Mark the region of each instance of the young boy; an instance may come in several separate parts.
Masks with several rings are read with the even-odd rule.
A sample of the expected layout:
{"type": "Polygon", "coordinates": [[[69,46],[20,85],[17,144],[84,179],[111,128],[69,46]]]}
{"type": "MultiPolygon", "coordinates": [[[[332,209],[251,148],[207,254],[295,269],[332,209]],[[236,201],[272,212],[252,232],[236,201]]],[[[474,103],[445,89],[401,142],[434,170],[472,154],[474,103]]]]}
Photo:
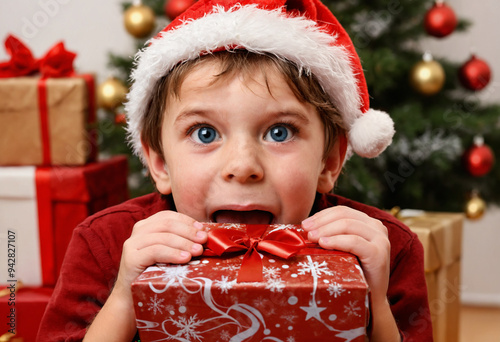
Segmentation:
{"type": "Polygon", "coordinates": [[[201,222],[281,223],[300,224],[308,233],[308,239],[327,249],[344,250],[358,256],[371,290],[371,341],[433,341],[423,268],[423,247],[409,229],[382,211],[329,193],[342,169],[346,154],[353,152],[366,157],[376,157],[390,143],[394,132],[392,122],[387,114],[368,109],[368,95],[361,67],[349,37],[326,7],[317,0],[275,1],[200,0],[193,7],[167,27],[139,56],[127,107],[130,137],[134,150],[146,164],[159,193],[135,199],[92,216],[76,228],[55,292],[46,312],[39,335],[39,341],[132,341],[136,333],[131,284],[146,267],[155,263],[185,263],[202,253],[207,237],[201,222]]]}

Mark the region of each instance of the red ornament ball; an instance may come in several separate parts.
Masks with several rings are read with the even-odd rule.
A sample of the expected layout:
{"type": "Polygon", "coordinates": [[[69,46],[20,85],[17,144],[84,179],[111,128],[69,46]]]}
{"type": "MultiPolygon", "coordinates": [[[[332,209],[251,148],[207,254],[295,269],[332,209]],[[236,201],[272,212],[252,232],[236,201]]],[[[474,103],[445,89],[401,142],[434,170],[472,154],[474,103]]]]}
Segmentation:
{"type": "Polygon", "coordinates": [[[491,70],[488,64],[484,61],[472,55],[470,59],[459,69],[459,79],[461,83],[465,88],[476,91],[482,89],[487,86],[491,79],[491,70]]]}
{"type": "Polygon", "coordinates": [[[440,2],[436,2],[432,8],[426,13],[424,20],[424,25],[425,29],[429,35],[440,38],[444,37],[448,35],[453,32],[457,25],[457,19],[455,14],[453,10],[448,6],[444,3],[440,2]]]}
{"type": "Polygon", "coordinates": [[[465,152],[464,156],[464,160],[465,166],[468,171],[472,176],[479,177],[483,176],[490,172],[494,164],[494,155],[490,147],[484,145],[474,145],[465,152]]]}
{"type": "Polygon", "coordinates": [[[127,122],[126,119],[126,115],[123,113],[116,113],[114,118],[115,124],[119,125],[123,125],[125,126],[127,122]]]}
{"type": "Polygon", "coordinates": [[[193,4],[197,1],[195,0],[167,0],[164,6],[165,15],[171,20],[173,20],[187,9],[193,4]]]}

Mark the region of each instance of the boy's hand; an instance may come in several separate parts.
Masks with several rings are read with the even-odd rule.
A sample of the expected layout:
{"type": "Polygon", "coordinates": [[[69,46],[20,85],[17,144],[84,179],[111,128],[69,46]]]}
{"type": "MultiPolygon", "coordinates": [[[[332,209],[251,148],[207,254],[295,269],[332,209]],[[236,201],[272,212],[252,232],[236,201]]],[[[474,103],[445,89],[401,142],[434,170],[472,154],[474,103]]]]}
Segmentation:
{"type": "Polygon", "coordinates": [[[187,263],[194,256],[198,256],[202,254],[203,250],[202,244],[206,242],[207,238],[207,234],[203,229],[202,224],[187,216],[173,211],[163,211],[155,214],[150,217],[135,224],[130,238],[124,242],[118,277],[114,287],[130,292],[130,287],[132,283],[139,274],[143,272],[145,268],[156,263],[187,263]]]}
{"type": "Polygon", "coordinates": [[[130,341],[136,333],[136,326],[131,289],[131,284],[140,273],[147,267],[155,263],[186,263],[194,256],[201,255],[203,251],[202,245],[207,239],[207,233],[203,231],[202,224],[187,216],[176,212],[168,211],[163,211],[135,224],[130,238],[124,242],[118,275],[113,289],[106,302],[89,327],[83,342],[100,340],[113,341],[130,341]],[[109,336],[109,331],[113,331],[113,336],[109,336]]]}
{"type": "Polygon", "coordinates": [[[359,258],[372,294],[372,301],[385,301],[388,288],[389,275],[390,271],[390,244],[388,236],[387,228],[379,221],[370,217],[364,213],[345,206],[336,206],[321,211],[303,221],[303,227],[308,233],[308,239],[312,242],[317,242],[322,248],[329,249],[334,249],[351,253],[355,255],[359,258]]]}

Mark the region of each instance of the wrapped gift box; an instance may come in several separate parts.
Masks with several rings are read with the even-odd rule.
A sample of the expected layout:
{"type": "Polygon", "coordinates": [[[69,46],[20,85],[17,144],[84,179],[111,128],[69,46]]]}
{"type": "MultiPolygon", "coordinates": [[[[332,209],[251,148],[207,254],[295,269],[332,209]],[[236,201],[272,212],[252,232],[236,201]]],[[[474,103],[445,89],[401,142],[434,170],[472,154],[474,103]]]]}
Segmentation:
{"type": "MultiPolygon", "coordinates": [[[[127,177],[127,159],[123,156],[117,156],[105,161],[88,164],[84,166],[66,167],[34,167],[30,166],[12,167],[0,167],[0,225],[2,229],[0,238],[1,250],[6,252],[8,232],[13,232],[15,249],[16,270],[15,278],[30,286],[54,285],[74,228],[88,216],[109,206],[120,203],[128,198],[127,177]]],[[[0,284],[4,284],[7,277],[7,262],[0,264],[0,284]]]]}
{"type": "Polygon", "coordinates": [[[44,312],[53,291],[53,288],[29,288],[23,287],[15,292],[15,306],[9,305],[10,291],[0,290],[0,311],[3,319],[7,323],[3,324],[0,331],[0,335],[7,333],[11,326],[8,323],[12,322],[15,326],[16,330],[16,335],[9,339],[9,341],[35,342],[39,326],[44,312]],[[15,309],[14,313],[10,309],[15,309]]]}
{"type": "Polygon", "coordinates": [[[94,78],[90,75],[72,77],[43,79],[39,77],[22,77],[0,78],[0,165],[82,165],[94,158],[96,153],[96,147],[95,134],[91,131],[90,126],[95,120],[94,99],[94,78]]]}
{"type": "MultiPolygon", "coordinates": [[[[305,248],[287,260],[265,252],[257,253],[257,259],[262,261],[261,269],[250,267],[263,281],[240,281],[246,256],[230,254],[226,257],[199,257],[185,265],[158,265],[147,268],[132,285],[137,324],[141,341],[171,340],[176,341],[261,341],[265,340],[284,341],[365,341],[369,312],[368,286],[356,257],[350,254],[314,248],[305,248]]],[[[285,229],[295,230],[305,234],[298,226],[265,226],[269,233],[285,229]]],[[[226,229],[227,225],[211,224],[210,231],[216,227],[226,229]]],[[[242,230],[246,225],[230,225],[231,229],[242,230]]]]}
{"type": "Polygon", "coordinates": [[[417,234],[424,247],[425,258],[424,262],[429,298],[429,303],[433,327],[434,342],[457,342],[459,330],[460,294],[460,265],[462,242],[463,215],[458,213],[434,213],[426,212],[418,216],[412,217],[399,217],[411,230],[417,234]]]}

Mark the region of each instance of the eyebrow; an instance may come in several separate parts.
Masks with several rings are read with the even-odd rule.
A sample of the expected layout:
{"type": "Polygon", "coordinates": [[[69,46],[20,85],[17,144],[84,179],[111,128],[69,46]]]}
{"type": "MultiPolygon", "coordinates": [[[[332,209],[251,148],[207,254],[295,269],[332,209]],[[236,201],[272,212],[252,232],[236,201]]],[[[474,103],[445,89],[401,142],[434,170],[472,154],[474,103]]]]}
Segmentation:
{"type": "Polygon", "coordinates": [[[310,120],[308,116],[303,111],[295,109],[296,108],[290,108],[292,109],[282,111],[272,112],[267,116],[271,117],[271,118],[279,120],[279,118],[292,118],[299,121],[306,125],[310,123],[310,120]]]}
{"type": "MultiPolygon", "coordinates": [[[[309,124],[310,121],[307,115],[302,111],[298,109],[294,108],[287,109],[278,111],[274,111],[266,114],[266,117],[269,117],[273,119],[278,119],[282,117],[290,117],[303,122],[305,124],[309,124]]],[[[191,109],[188,109],[180,113],[174,120],[174,125],[190,119],[192,117],[198,117],[196,116],[205,117],[210,117],[214,112],[214,111],[202,109],[195,108],[191,109]]]]}
{"type": "Polygon", "coordinates": [[[183,111],[175,118],[174,123],[182,122],[183,121],[187,120],[191,117],[196,116],[208,116],[207,111],[204,110],[194,109],[193,110],[189,109],[190,110],[185,110],[183,111]]]}

